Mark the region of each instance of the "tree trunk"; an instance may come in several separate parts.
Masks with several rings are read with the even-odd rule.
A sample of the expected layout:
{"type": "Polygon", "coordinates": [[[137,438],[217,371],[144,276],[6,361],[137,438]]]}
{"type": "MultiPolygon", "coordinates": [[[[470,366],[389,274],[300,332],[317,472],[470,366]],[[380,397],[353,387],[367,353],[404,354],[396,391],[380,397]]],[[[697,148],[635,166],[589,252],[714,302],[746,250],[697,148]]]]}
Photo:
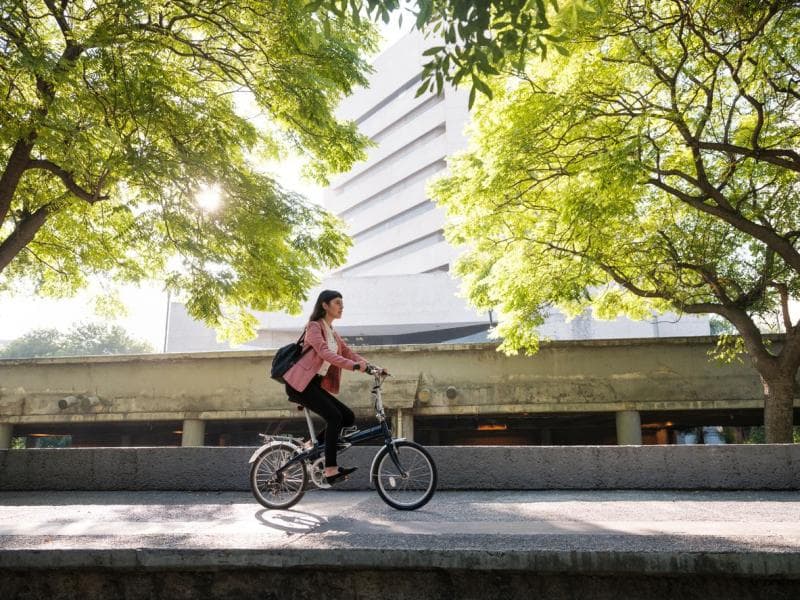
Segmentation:
{"type": "Polygon", "coordinates": [[[27,140],[18,140],[14,146],[5,169],[0,177],[0,225],[1,227],[6,217],[19,182],[28,165],[35,135],[32,134],[27,140]]]}
{"type": "Polygon", "coordinates": [[[764,379],[762,376],[765,392],[764,419],[767,443],[792,443],[794,394],[795,386],[795,371],[764,379]]]}
{"type": "Polygon", "coordinates": [[[44,224],[50,213],[49,206],[43,206],[33,213],[27,216],[19,223],[14,231],[10,234],[6,240],[0,240],[0,272],[2,272],[5,268],[27,244],[31,242],[35,235],[44,224]]]}

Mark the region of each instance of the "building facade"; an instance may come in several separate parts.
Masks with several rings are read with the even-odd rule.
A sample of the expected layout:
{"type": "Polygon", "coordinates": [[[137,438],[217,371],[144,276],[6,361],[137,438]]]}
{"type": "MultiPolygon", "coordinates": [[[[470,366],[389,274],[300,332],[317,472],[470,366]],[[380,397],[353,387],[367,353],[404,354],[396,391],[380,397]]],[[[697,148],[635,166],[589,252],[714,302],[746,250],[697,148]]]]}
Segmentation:
{"type": "Polygon", "coordinates": [[[404,37],[377,58],[368,88],[358,90],[341,104],[338,114],[341,118],[354,121],[373,143],[366,160],[332,181],[324,196],[325,207],[347,222],[354,244],[347,263],[334,274],[348,277],[413,274],[447,270],[458,252],[443,239],[444,213],[426,194],[427,182],[445,171],[447,157],[466,146],[464,130],[469,118],[466,92],[447,87],[440,96],[430,92],[416,98],[416,91],[421,84],[420,75],[425,58],[422,53],[430,44],[417,31],[404,37]]]}

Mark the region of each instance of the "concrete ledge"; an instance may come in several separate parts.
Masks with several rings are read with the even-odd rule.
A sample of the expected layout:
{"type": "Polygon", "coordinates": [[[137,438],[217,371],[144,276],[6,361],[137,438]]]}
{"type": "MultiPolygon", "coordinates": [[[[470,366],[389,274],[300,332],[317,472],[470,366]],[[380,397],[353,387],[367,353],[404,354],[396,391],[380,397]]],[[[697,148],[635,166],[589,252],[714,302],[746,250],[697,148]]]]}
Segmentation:
{"type": "Polygon", "coordinates": [[[504,550],[469,549],[437,550],[414,547],[407,549],[348,547],[346,553],[328,549],[296,549],[231,548],[222,550],[177,548],[173,549],[148,548],[106,549],[0,550],[0,570],[41,570],[98,569],[200,571],[221,569],[286,569],[307,568],[329,570],[341,569],[454,570],[469,568],[478,571],[531,571],[540,573],[673,575],[707,575],[800,580],[800,552],[779,553],[750,551],[728,552],[655,551],[651,552],[610,550],[606,551],[504,550]]]}
{"type": "Polygon", "coordinates": [[[380,598],[384,600],[456,599],[463,600],[508,600],[538,597],[554,600],[573,600],[580,597],[598,600],[677,598],[684,600],[796,600],[800,591],[798,580],[778,578],[733,577],[728,575],[672,575],[545,573],[534,571],[502,571],[422,569],[377,569],[315,568],[232,570],[224,567],[208,570],[99,570],[95,569],[26,571],[5,571],[0,582],[0,593],[3,597],[30,600],[53,598],[60,600],[105,600],[109,598],[124,598],[134,600],[200,600],[300,600],[311,597],[323,597],[327,600],[353,600],[359,598],[380,598]]]}
{"type": "MultiPolygon", "coordinates": [[[[800,445],[781,445],[496,447],[430,447],[439,471],[439,489],[451,490],[468,489],[486,490],[609,489],[800,490],[800,445]]],[[[0,451],[0,490],[248,490],[249,458],[255,447],[160,447],[156,448],[89,448],[9,450],[0,451]]],[[[369,468],[377,447],[356,447],[343,453],[341,464],[359,466],[359,471],[342,489],[368,489],[369,468]]]]}

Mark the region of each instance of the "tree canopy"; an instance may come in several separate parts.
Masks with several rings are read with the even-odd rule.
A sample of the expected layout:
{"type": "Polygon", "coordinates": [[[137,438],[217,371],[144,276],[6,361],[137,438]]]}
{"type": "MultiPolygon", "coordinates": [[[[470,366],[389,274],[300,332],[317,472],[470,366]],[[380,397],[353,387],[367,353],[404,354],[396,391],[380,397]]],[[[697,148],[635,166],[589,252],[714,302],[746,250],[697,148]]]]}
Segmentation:
{"type": "Polygon", "coordinates": [[[169,290],[186,296],[188,313],[216,327],[225,325],[225,314],[241,325],[239,338],[252,332],[253,321],[246,310],[297,310],[317,271],[342,264],[349,244],[335,217],[284,189],[257,167],[258,160],[278,158],[293,150],[309,158],[310,173],[323,182],[328,173],[344,170],[362,156],[365,142],[353,123],[336,121],[333,111],[340,98],[366,79],[365,53],[374,49],[376,37],[372,24],[310,8],[295,0],[225,2],[193,1],[81,3],[58,0],[9,0],[0,7],[0,291],[30,281],[42,295],[68,295],[83,287],[94,273],[118,282],[137,282],[147,278],[166,281],[169,290]],[[205,188],[218,189],[222,199],[217,210],[203,210],[197,196],[205,188]],[[265,123],[257,126],[236,105],[242,97],[253,100],[265,123]]]}
{"type": "Polygon", "coordinates": [[[74,325],[67,333],[54,328],[36,329],[10,342],[0,349],[0,358],[17,358],[94,355],[152,353],[153,349],[148,343],[131,338],[123,327],[98,323],[83,323],[74,325]]]}
{"type": "Polygon", "coordinates": [[[800,323],[791,322],[787,301],[800,293],[800,155],[796,150],[800,144],[800,11],[796,2],[753,2],[725,0],[622,1],[611,3],[603,17],[563,44],[565,55],[551,55],[546,62],[531,58],[517,74],[492,79],[493,102],[478,106],[469,150],[450,162],[451,174],[432,187],[435,198],[448,210],[447,238],[453,243],[471,245],[456,267],[471,300],[478,308],[497,308],[503,315],[499,328],[505,350],[535,349],[544,311],[554,304],[575,315],[590,306],[605,319],[624,314],[638,319],[657,311],[720,314],[737,328],[770,394],[782,397],[768,404],[767,429],[772,441],[791,439],[792,388],[800,359],[800,323]],[[758,322],[778,308],[786,335],[784,344],[770,345],[759,333],[758,322]]]}

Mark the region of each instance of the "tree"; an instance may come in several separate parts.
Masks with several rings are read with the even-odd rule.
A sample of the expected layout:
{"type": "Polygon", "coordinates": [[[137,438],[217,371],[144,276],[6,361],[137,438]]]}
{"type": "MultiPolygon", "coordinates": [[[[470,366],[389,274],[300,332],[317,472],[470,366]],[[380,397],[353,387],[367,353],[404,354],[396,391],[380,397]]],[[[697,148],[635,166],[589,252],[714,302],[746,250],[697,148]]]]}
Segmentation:
{"type": "Polygon", "coordinates": [[[795,380],[800,362],[800,322],[791,322],[789,300],[800,292],[800,156],[796,149],[800,143],[800,11],[797,3],[723,0],[619,1],[581,34],[563,42],[565,55],[527,61],[524,71],[491,81],[495,100],[479,105],[469,150],[450,163],[451,174],[433,186],[433,195],[448,211],[447,237],[452,243],[472,245],[455,267],[472,302],[481,309],[499,308],[504,317],[498,328],[505,350],[535,349],[543,313],[552,303],[575,315],[590,306],[602,318],[650,316],[652,310],[719,315],[734,326],[764,384],[767,441],[791,442],[795,380]],[[786,333],[780,342],[770,343],[759,331],[759,322],[778,309],[786,333]]]}
{"type": "Polygon", "coordinates": [[[310,173],[323,182],[327,173],[344,170],[362,156],[365,142],[353,123],[338,122],[332,112],[340,98],[366,79],[365,52],[374,49],[376,36],[370,24],[324,11],[316,12],[295,0],[224,2],[196,0],[82,3],[65,0],[10,0],[0,4],[0,289],[32,281],[40,294],[73,295],[94,273],[121,283],[161,278],[172,292],[186,294],[189,314],[219,328],[230,317],[241,325],[239,339],[252,332],[254,320],[246,310],[297,310],[317,270],[340,265],[350,242],[333,216],[283,188],[255,167],[256,158],[276,158],[293,149],[311,158],[310,173]],[[236,98],[251,97],[268,123],[255,127],[236,109],[236,98]],[[219,189],[222,199],[217,210],[202,210],[197,195],[205,189],[219,189]]]}
{"type": "Polygon", "coordinates": [[[0,350],[0,358],[19,358],[61,356],[70,356],[153,353],[153,349],[148,343],[131,338],[121,326],[96,323],[83,323],[75,325],[65,334],[54,328],[39,329],[32,331],[17,339],[12,341],[0,350]]]}

